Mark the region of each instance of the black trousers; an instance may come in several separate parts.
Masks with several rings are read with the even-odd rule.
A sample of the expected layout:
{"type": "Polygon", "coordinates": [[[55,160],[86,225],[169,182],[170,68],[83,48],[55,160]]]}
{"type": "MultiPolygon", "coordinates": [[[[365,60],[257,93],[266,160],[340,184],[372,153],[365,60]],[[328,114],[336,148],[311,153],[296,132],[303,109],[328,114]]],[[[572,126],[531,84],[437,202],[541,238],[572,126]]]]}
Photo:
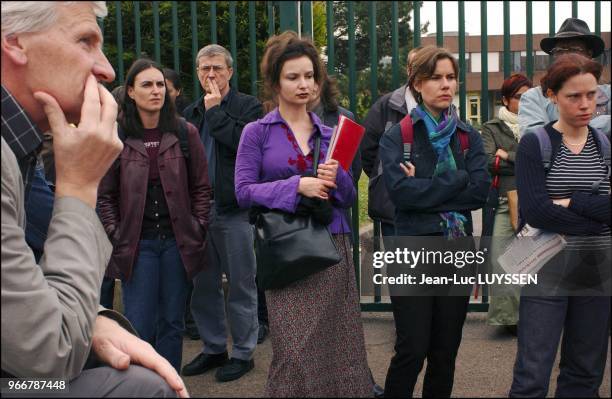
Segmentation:
{"type": "Polygon", "coordinates": [[[396,330],[395,354],[391,361],[385,384],[385,397],[412,397],[417,378],[423,367],[424,360],[427,359],[427,367],[423,387],[422,397],[451,397],[454,379],[455,362],[462,335],[462,329],[466,317],[469,297],[463,296],[391,296],[396,330]]]}

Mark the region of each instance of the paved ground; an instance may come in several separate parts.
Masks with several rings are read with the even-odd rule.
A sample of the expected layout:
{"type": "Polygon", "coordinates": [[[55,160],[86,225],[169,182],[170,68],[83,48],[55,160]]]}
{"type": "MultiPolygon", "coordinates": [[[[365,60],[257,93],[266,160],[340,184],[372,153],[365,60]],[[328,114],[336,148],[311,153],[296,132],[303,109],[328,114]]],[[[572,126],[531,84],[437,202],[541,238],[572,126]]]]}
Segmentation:
{"type": "MultiPolygon", "coordinates": [[[[512,380],[512,371],[516,350],[516,339],[487,324],[483,313],[470,313],[464,327],[463,338],[457,361],[453,397],[506,397],[512,380]]],[[[255,354],[255,369],[237,381],[226,383],[218,383],[214,378],[214,371],[198,376],[184,378],[192,397],[263,397],[272,351],[269,339],[257,347],[255,354]]],[[[362,313],[369,365],[378,384],[384,385],[384,380],[389,363],[393,353],[394,331],[392,313],[362,313]]],[[[187,363],[197,354],[201,347],[201,342],[185,339],[183,363],[187,363]]],[[[610,354],[608,354],[606,373],[600,392],[601,397],[611,397],[610,377],[610,354]]],[[[551,379],[550,393],[554,394],[558,372],[558,358],[551,379]]],[[[421,378],[415,391],[416,396],[420,396],[421,388],[421,378]]]]}

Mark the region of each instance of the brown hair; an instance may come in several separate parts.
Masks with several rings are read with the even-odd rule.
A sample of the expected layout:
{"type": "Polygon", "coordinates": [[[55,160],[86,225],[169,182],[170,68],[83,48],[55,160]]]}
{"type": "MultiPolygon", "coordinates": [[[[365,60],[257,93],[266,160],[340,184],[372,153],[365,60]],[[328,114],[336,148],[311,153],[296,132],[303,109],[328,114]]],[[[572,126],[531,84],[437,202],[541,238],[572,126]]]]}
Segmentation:
{"type": "Polygon", "coordinates": [[[510,76],[502,82],[501,93],[502,97],[509,101],[522,87],[532,88],[533,86],[532,82],[523,74],[515,73],[510,76]]]}
{"type": "Polygon", "coordinates": [[[295,32],[291,31],[286,31],[280,34],[272,36],[268,39],[262,60],[260,65],[261,75],[263,79],[264,97],[275,100],[276,96],[276,90],[280,81],[280,74],[285,61],[305,56],[309,58],[313,65],[314,79],[317,85],[321,88],[323,77],[323,69],[318,52],[312,41],[305,38],[299,38],[295,32]]]}
{"type": "Polygon", "coordinates": [[[438,60],[447,59],[451,61],[455,74],[458,78],[459,67],[457,61],[454,57],[451,52],[444,48],[440,48],[433,46],[426,46],[417,51],[411,64],[412,67],[408,82],[409,87],[414,97],[419,103],[422,102],[420,94],[416,91],[415,86],[416,83],[431,79],[435,71],[438,60]]]}
{"type": "Polygon", "coordinates": [[[602,72],[602,65],[599,63],[581,55],[573,53],[569,53],[558,56],[555,60],[549,67],[546,74],[541,78],[540,82],[543,94],[546,96],[549,88],[553,93],[557,94],[559,90],[563,87],[564,83],[572,77],[581,74],[592,74],[598,82],[602,72]]]}

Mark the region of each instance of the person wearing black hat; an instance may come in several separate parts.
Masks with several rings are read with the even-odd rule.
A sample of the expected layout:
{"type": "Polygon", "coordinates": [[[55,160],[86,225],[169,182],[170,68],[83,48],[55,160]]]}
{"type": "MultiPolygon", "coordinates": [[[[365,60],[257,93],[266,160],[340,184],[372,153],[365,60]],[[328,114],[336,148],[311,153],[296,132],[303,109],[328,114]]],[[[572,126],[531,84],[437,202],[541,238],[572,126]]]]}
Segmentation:
{"type": "MultiPolygon", "coordinates": [[[[586,22],[577,18],[567,18],[563,23],[554,37],[543,38],[539,44],[543,51],[556,57],[562,54],[577,53],[590,58],[595,58],[603,53],[605,45],[601,37],[592,34],[586,22]]],[[[537,86],[524,93],[521,97],[518,116],[520,135],[524,136],[525,132],[546,124],[559,118],[558,108],[542,93],[541,87],[537,86]]],[[[597,100],[597,106],[592,118],[590,126],[597,128],[610,137],[610,127],[611,93],[610,84],[598,85],[597,100]]]]}

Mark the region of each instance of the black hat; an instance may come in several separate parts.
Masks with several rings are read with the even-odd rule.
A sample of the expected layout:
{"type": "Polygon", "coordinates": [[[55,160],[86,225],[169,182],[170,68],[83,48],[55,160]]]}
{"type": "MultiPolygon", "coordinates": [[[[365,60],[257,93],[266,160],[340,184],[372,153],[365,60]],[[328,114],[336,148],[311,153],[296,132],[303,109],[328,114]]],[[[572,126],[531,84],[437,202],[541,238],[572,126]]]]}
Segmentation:
{"type": "Polygon", "coordinates": [[[540,41],[540,46],[543,51],[550,54],[552,49],[554,48],[559,40],[570,39],[578,39],[584,41],[589,49],[592,51],[592,57],[594,58],[598,56],[603,52],[605,44],[603,40],[598,36],[592,34],[587,24],[583,20],[575,18],[567,18],[563,23],[554,37],[545,38],[540,41]]]}

